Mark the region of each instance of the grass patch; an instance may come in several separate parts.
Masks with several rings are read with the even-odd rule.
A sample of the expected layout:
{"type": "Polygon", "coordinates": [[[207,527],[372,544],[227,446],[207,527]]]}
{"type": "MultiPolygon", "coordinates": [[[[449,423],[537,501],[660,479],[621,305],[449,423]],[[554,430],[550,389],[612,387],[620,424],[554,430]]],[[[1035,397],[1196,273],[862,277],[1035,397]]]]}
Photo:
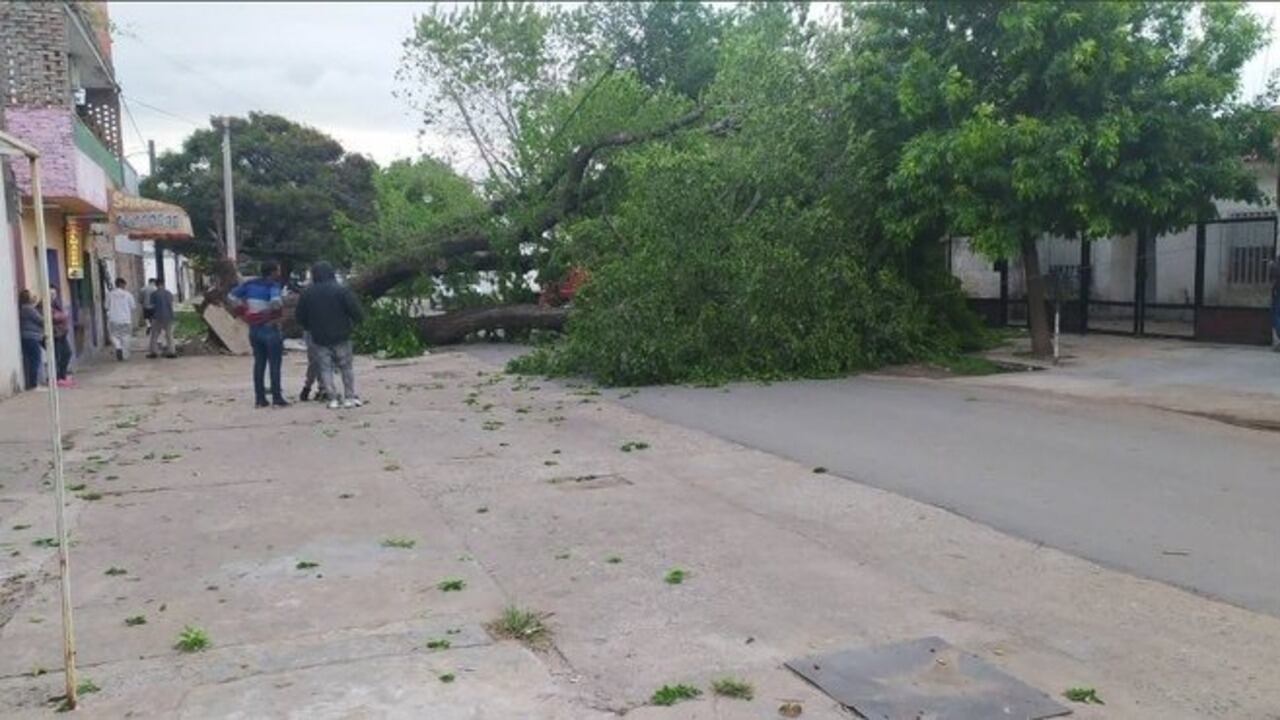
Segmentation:
{"type": "Polygon", "coordinates": [[[670,706],[683,701],[694,699],[702,694],[698,688],[683,684],[665,685],[654,692],[650,699],[650,703],[657,706],[670,706]]]}
{"type": "Polygon", "coordinates": [[[107,569],[104,574],[108,576],[118,576],[127,574],[127,570],[123,568],[112,566],[107,569]]]}
{"type": "Polygon", "coordinates": [[[488,625],[490,632],[500,638],[506,638],[518,640],[533,647],[544,647],[550,640],[550,629],[544,624],[542,615],[532,611],[521,609],[515,606],[508,606],[499,618],[488,625]]]}
{"type": "Polygon", "coordinates": [[[623,444],[620,449],[624,452],[629,452],[645,450],[651,446],[648,443],[640,441],[630,441],[623,444]]]}
{"type": "Polygon", "coordinates": [[[295,569],[300,570],[306,570],[315,568],[319,567],[319,563],[310,561],[302,560],[295,565],[295,569]]]}
{"type": "Polygon", "coordinates": [[[101,688],[91,679],[86,678],[78,683],[76,689],[78,695],[85,695],[100,692],[101,688]]]}
{"type": "Polygon", "coordinates": [[[204,320],[193,310],[182,310],[174,312],[174,322],[173,331],[176,341],[200,340],[207,335],[207,326],[204,320]]]}
{"type": "Polygon", "coordinates": [[[78,492],[86,489],[87,485],[83,483],[79,483],[77,484],[69,485],[65,488],[69,491],[74,492],[78,492]]]}
{"type": "Polygon", "coordinates": [[[454,673],[445,673],[438,676],[440,681],[447,684],[455,681],[456,677],[454,673]]]}
{"type": "Polygon", "coordinates": [[[821,466],[815,468],[811,471],[815,474],[826,474],[829,472],[828,468],[821,466]]]}
{"type": "Polygon", "coordinates": [[[207,649],[211,644],[211,640],[206,631],[201,628],[195,626],[187,625],[181,631],[175,644],[175,649],[185,652],[192,653],[201,651],[207,649]]]}
{"type": "Polygon", "coordinates": [[[29,524],[20,524],[12,526],[12,531],[20,531],[25,530],[30,528],[32,526],[29,524]]]}
{"type": "Polygon", "coordinates": [[[664,578],[664,581],[668,584],[675,585],[682,584],[690,574],[688,571],[680,568],[674,568],[669,571],[664,578]]]}
{"type": "Polygon", "coordinates": [[[451,642],[447,639],[438,638],[427,641],[426,648],[432,650],[448,650],[451,646],[451,642]]]}
{"type": "Polygon", "coordinates": [[[1063,696],[1069,700],[1074,702],[1086,704],[1096,704],[1101,705],[1105,704],[1102,699],[1098,696],[1096,689],[1089,687],[1072,687],[1064,691],[1063,696]]]}
{"type": "Polygon", "coordinates": [[[384,471],[392,472],[399,471],[402,467],[397,463],[392,462],[384,465],[384,471]]]}
{"type": "Polygon", "coordinates": [[[32,545],[37,547],[54,548],[59,547],[59,542],[56,538],[48,537],[40,538],[33,541],[32,545]]]}
{"type": "Polygon", "coordinates": [[[146,615],[137,615],[129,617],[124,620],[124,625],[131,627],[143,625],[147,623],[146,615]]]}
{"type": "Polygon", "coordinates": [[[754,688],[750,683],[731,677],[725,677],[713,682],[712,687],[715,694],[720,696],[744,700],[751,700],[754,696],[754,688]]]}
{"type": "Polygon", "coordinates": [[[504,423],[500,421],[491,420],[487,421],[482,424],[482,429],[489,431],[495,431],[503,427],[504,423]]]}
{"type": "Polygon", "coordinates": [[[381,542],[382,547],[401,549],[412,549],[416,544],[416,540],[403,537],[390,537],[385,539],[381,542]]]}
{"type": "Polygon", "coordinates": [[[438,583],[437,588],[443,592],[454,592],[463,590],[465,588],[466,584],[464,580],[456,578],[448,578],[438,583]]]}
{"type": "Polygon", "coordinates": [[[615,555],[606,558],[605,562],[609,564],[618,564],[622,563],[622,557],[615,555]]]}
{"type": "Polygon", "coordinates": [[[78,495],[77,498],[87,501],[96,501],[102,499],[103,495],[98,492],[87,492],[78,495]]]}

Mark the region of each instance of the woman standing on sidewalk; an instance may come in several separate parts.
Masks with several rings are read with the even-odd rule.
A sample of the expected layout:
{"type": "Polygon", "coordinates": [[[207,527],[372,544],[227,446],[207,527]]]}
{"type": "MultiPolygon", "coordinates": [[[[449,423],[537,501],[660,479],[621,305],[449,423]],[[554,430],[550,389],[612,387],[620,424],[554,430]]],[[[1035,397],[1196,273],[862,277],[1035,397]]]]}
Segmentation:
{"type": "Polygon", "coordinates": [[[54,346],[56,362],[57,383],[59,387],[73,387],[74,381],[67,375],[72,356],[72,352],[68,337],[71,325],[69,316],[62,304],[57,288],[51,285],[49,290],[54,338],[54,346]]]}
{"type": "Polygon", "coordinates": [[[33,390],[37,385],[43,335],[43,319],[35,305],[35,298],[29,290],[24,289],[19,292],[20,339],[23,361],[25,390],[33,390]]]}

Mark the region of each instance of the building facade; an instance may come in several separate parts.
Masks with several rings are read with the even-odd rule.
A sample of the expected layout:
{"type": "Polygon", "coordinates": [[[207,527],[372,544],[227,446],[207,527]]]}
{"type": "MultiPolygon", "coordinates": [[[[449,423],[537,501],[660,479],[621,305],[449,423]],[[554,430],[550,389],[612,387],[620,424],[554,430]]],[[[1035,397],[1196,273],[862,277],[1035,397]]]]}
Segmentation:
{"type": "MultiPolygon", "coordinates": [[[[72,344],[78,356],[85,356],[106,343],[102,305],[104,285],[116,277],[126,277],[135,289],[143,275],[141,244],[105,236],[109,198],[113,188],[136,194],[139,177],[123,156],[120,91],[111,60],[107,2],[19,2],[0,0],[0,127],[39,149],[48,254],[39,256],[29,168],[22,162],[7,163],[15,186],[19,220],[8,239],[13,248],[15,283],[40,294],[38,264],[46,264],[51,284],[58,288],[73,318],[72,344]]],[[[0,313],[17,312],[10,294],[0,298],[0,313]]]]}

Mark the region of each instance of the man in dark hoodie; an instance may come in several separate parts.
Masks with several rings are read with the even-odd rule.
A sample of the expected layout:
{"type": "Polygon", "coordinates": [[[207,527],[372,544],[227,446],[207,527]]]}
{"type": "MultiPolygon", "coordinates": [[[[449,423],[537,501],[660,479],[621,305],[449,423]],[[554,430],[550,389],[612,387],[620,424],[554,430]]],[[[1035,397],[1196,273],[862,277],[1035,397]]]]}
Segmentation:
{"type": "Polygon", "coordinates": [[[295,319],[309,335],[319,362],[320,384],[330,399],[328,407],[332,409],[360,407],[363,403],[356,393],[353,369],[353,351],[351,337],[354,326],[363,320],[363,312],[353,292],[336,281],[333,267],[327,262],[317,262],[312,268],[312,283],[302,294],[295,312],[295,319]],[[339,395],[334,384],[334,366],[341,372],[344,392],[339,395]]]}

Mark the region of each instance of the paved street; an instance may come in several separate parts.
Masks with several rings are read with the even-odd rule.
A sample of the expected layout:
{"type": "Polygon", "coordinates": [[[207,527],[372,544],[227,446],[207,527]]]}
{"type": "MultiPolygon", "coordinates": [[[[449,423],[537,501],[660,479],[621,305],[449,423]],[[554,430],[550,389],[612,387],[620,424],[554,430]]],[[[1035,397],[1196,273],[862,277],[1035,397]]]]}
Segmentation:
{"type": "Polygon", "coordinates": [[[948,509],[998,529],[1115,567],[1280,616],[1280,564],[1273,560],[1280,547],[1280,437],[1273,432],[1237,429],[1212,421],[1106,403],[1091,408],[1079,401],[1037,401],[1033,393],[992,390],[950,381],[925,381],[885,378],[856,378],[847,380],[735,386],[725,389],[649,388],[623,401],[631,408],[814,466],[823,466],[840,476],[948,509]]]}
{"type": "MultiPolygon", "coordinates": [[[[1080,718],[1280,718],[1280,620],[1122,573],[869,485],[892,472],[904,448],[941,476],[965,474],[978,462],[959,450],[951,424],[991,434],[998,420],[1025,447],[1038,424],[1072,439],[1068,451],[1099,442],[1075,411],[1055,405],[1023,408],[997,391],[892,379],[706,390],[645,390],[623,401],[653,412],[696,404],[726,415],[787,411],[798,435],[800,406],[829,421],[849,411],[837,394],[867,397],[842,457],[797,462],[636,412],[590,388],[503,376],[477,355],[450,351],[409,362],[359,362],[368,408],[334,413],[314,405],[261,411],[250,408],[245,358],[202,358],[113,364],[82,374],[82,387],[66,393],[73,583],[82,674],[102,690],[85,696],[82,717],[511,718],[771,718],[786,699],[802,702],[805,719],[849,716],[781,665],[798,655],[938,634],[1054,697],[1070,686],[1095,686],[1107,706],[1072,706],[1080,718]],[[529,650],[490,625],[511,604],[539,613],[552,632],[547,644],[529,650]],[[689,682],[705,690],[702,698],[667,709],[646,704],[655,688],[689,682]],[[709,683],[728,674],[755,684],[755,701],[716,698],[709,683]],[[208,632],[209,648],[189,655],[173,647],[188,624],[208,632]],[[868,451],[869,424],[880,426],[880,453],[868,451]],[[857,472],[840,466],[863,447],[857,472]],[[683,584],[663,581],[676,568],[687,571],[683,584]]],[[[42,394],[28,393],[0,405],[0,717],[46,718],[61,684],[55,550],[41,540],[53,534],[42,394]]],[[[1068,503],[1032,479],[1028,496],[989,500],[1031,508],[1062,502],[1061,514],[1109,517],[1106,498],[1068,503]]],[[[1201,431],[1244,453],[1259,441],[1239,430],[1205,424],[1201,431]]],[[[1156,418],[1144,439],[1189,421],[1156,418]]],[[[1256,511],[1244,502],[1233,531],[1247,528],[1256,511]]],[[[291,353],[286,374],[296,388],[302,360],[291,353]]],[[[1103,472],[1080,456],[1072,462],[1087,476],[1103,472]]],[[[1195,561],[1204,550],[1194,546],[1168,560],[1195,561]]],[[[1004,498],[996,481],[969,490],[1004,498]]]]}

